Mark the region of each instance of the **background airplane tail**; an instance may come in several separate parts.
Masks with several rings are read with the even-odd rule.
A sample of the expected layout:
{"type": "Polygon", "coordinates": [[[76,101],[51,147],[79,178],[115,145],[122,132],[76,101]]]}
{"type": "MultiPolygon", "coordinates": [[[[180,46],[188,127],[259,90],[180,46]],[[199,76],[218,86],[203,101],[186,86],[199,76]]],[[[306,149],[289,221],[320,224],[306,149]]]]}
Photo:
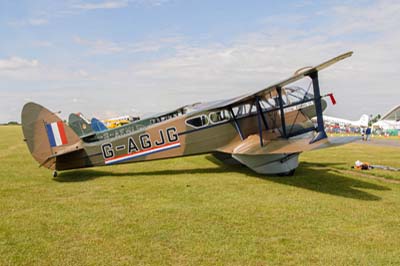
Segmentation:
{"type": "Polygon", "coordinates": [[[365,114],[363,114],[359,120],[359,122],[360,126],[364,127],[368,127],[369,125],[369,116],[365,114]]]}
{"type": "Polygon", "coordinates": [[[68,120],[68,124],[77,135],[82,138],[83,137],[93,134],[94,132],[89,121],[85,118],[82,113],[71,113],[69,116],[68,120]]]}
{"type": "Polygon", "coordinates": [[[58,155],[67,153],[79,149],[80,145],[80,139],[71,128],[62,121],[57,115],[40,105],[32,102],[31,102],[24,105],[21,115],[22,128],[25,140],[32,155],[37,162],[42,166],[52,169],[56,169],[55,162],[58,155]]]}
{"type": "Polygon", "coordinates": [[[108,129],[104,124],[103,122],[102,122],[96,118],[92,118],[91,122],[91,126],[93,130],[93,131],[98,132],[100,132],[108,130],[108,129]]]}

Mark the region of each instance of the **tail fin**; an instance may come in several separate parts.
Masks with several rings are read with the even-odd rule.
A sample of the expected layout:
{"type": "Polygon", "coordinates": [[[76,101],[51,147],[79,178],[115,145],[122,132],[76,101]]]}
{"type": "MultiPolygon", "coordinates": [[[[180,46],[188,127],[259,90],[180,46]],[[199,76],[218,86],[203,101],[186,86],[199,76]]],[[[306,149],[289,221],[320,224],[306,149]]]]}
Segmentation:
{"type": "Polygon", "coordinates": [[[369,125],[369,116],[365,114],[363,114],[360,119],[359,122],[360,126],[364,127],[368,127],[369,125]]]}
{"type": "Polygon", "coordinates": [[[31,102],[24,105],[21,115],[22,128],[25,140],[32,155],[37,162],[41,165],[51,169],[55,169],[56,156],[78,150],[81,148],[81,143],[80,139],[71,128],[64,123],[58,116],[42,106],[35,103],[31,102]]]}
{"type": "Polygon", "coordinates": [[[94,134],[94,131],[93,131],[89,121],[80,113],[76,114],[72,113],[69,116],[68,123],[72,130],[81,138],[94,134]]]}
{"type": "Polygon", "coordinates": [[[91,125],[92,129],[96,132],[100,132],[108,130],[108,129],[101,121],[96,118],[92,118],[91,121],[91,125]]]}

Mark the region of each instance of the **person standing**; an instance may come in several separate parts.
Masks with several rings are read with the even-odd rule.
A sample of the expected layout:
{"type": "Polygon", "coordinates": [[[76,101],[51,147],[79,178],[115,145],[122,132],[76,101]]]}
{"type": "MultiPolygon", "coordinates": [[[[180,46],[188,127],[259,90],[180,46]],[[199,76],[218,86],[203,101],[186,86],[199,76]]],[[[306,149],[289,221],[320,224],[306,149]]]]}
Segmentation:
{"type": "Polygon", "coordinates": [[[369,126],[366,130],[365,135],[365,139],[367,142],[371,133],[371,129],[369,126]]]}

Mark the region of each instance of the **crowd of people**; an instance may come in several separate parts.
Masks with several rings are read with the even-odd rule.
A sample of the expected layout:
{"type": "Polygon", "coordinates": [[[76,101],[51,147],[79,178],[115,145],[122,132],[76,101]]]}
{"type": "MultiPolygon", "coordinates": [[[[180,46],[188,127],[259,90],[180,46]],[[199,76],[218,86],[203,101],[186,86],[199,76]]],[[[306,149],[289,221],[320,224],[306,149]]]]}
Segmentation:
{"type": "Polygon", "coordinates": [[[326,125],[325,130],[327,133],[334,134],[349,134],[354,135],[358,134],[362,136],[363,140],[367,141],[370,140],[372,135],[377,136],[383,136],[387,137],[392,136],[400,136],[400,131],[390,130],[392,131],[387,131],[379,129],[374,129],[370,127],[365,128],[359,127],[345,127],[337,125],[326,125]]]}

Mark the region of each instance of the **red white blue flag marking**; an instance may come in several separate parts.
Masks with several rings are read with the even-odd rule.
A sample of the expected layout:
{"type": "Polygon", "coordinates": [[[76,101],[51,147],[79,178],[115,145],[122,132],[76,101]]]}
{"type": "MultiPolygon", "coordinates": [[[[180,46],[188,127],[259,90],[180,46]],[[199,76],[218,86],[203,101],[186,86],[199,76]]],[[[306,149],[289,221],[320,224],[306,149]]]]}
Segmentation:
{"type": "Polygon", "coordinates": [[[180,142],[175,142],[167,144],[160,146],[140,151],[137,152],[119,156],[105,160],[105,164],[110,164],[117,163],[133,159],[139,157],[152,154],[155,153],[168,150],[175,148],[180,147],[180,142]]]}
{"type": "Polygon", "coordinates": [[[65,132],[63,122],[61,121],[57,121],[59,122],[49,123],[51,124],[46,124],[46,129],[48,136],[48,137],[50,144],[51,147],[55,147],[67,144],[67,140],[65,132]]]}

